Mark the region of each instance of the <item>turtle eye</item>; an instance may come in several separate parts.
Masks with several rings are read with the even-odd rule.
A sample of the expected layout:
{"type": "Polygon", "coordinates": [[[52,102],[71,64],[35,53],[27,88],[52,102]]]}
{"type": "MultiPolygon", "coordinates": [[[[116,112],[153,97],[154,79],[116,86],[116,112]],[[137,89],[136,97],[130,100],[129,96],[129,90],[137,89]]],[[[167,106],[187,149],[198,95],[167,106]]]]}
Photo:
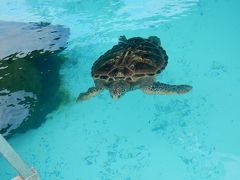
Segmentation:
{"type": "Polygon", "coordinates": [[[135,65],[133,64],[131,64],[130,67],[132,69],[134,69],[135,65]]]}

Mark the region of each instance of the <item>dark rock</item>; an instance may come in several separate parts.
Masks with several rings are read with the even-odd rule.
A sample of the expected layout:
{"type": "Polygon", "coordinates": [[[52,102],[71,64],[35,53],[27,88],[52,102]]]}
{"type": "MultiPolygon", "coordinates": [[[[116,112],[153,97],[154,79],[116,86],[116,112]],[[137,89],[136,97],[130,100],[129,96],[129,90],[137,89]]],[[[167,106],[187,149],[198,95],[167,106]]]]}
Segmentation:
{"type": "Polygon", "coordinates": [[[64,101],[67,96],[64,92],[60,90],[60,85],[59,70],[61,65],[65,58],[58,53],[66,46],[67,37],[68,39],[69,30],[61,26],[54,26],[47,23],[24,23],[4,22],[0,21],[0,133],[8,137],[17,132],[24,132],[29,129],[39,127],[45,120],[46,115],[56,109],[64,101]]]}

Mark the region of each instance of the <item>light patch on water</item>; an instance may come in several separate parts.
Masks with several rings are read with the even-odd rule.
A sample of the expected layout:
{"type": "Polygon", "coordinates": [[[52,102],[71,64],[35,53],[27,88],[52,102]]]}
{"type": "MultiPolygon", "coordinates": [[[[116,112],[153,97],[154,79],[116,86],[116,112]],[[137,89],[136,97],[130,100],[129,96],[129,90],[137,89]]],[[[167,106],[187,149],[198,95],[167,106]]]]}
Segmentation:
{"type": "Polygon", "coordinates": [[[121,16],[125,14],[129,16],[127,20],[128,21],[137,20],[141,20],[145,18],[154,17],[158,20],[157,16],[161,16],[163,18],[168,18],[173,16],[177,16],[192,8],[192,6],[193,6],[197,4],[199,0],[176,0],[162,1],[150,0],[146,1],[142,0],[138,1],[123,0],[124,4],[128,5],[123,7],[118,11],[117,10],[117,15],[121,16]]]}
{"type": "Polygon", "coordinates": [[[224,154],[219,154],[219,157],[223,160],[224,164],[225,176],[224,180],[232,180],[236,178],[236,177],[240,177],[240,170],[239,172],[240,166],[240,156],[238,156],[230,154],[226,154],[222,153],[224,154]]]}
{"type": "Polygon", "coordinates": [[[0,44],[0,59],[10,59],[13,55],[15,59],[24,57],[30,54],[34,51],[42,51],[42,53],[49,51],[53,52],[59,50],[64,47],[65,47],[69,32],[69,30],[61,26],[54,26],[47,23],[32,23],[10,22],[0,21],[0,32],[1,30],[0,39],[1,43],[0,44]]]}
{"type": "Polygon", "coordinates": [[[181,17],[181,15],[186,15],[192,8],[198,4],[199,0],[174,0],[160,1],[156,0],[142,1],[119,0],[115,1],[111,0],[104,0],[94,1],[96,0],[80,1],[75,0],[69,1],[44,1],[44,2],[37,0],[34,1],[30,0],[14,0],[10,2],[0,1],[2,5],[0,8],[0,19],[15,21],[47,21],[56,24],[63,24],[70,28],[72,33],[70,39],[76,39],[80,38],[80,42],[87,38],[89,43],[95,43],[96,39],[102,42],[112,42],[112,40],[108,41],[103,37],[107,37],[112,33],[120,31],[134,30],[139,29],[156,28],[168,21],[181,17]],[[21,14],[22,10],[26,14],[21,14]],[[28,17],[24,19],[23,17],[28,17]]]}
{"type": "Polygon", "coordinates": [[[36,95],[30,92],[26,92],[23,90],[18,91],[9,93],[11,92],[7,90],[4,90],[0,91],[1,96],[0,97],[0,129],[3,129],[9,127],[7,126],[11,126],[6,133],[2,135],[7,135],[10,131],[17,128],[23,121],[25,119],[29,116],[30,112],[30,104],[26,104],[22,103],[28,98],[32,99],[36,101],[37,99],[36,95]]]}

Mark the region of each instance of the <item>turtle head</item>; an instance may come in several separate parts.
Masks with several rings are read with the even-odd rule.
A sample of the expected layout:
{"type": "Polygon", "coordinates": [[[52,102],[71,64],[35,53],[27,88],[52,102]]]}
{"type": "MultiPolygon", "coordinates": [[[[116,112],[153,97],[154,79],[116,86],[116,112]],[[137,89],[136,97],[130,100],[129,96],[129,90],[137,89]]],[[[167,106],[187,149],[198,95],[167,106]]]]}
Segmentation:
{"type": "Polygon", "coordinates": [[[110,87],[110,93],[113,99],[118,99],[126,93],[130,88],[130,84],[128,82],[124,82],[120,81],[118,82],[114,82],[110,87]]]}

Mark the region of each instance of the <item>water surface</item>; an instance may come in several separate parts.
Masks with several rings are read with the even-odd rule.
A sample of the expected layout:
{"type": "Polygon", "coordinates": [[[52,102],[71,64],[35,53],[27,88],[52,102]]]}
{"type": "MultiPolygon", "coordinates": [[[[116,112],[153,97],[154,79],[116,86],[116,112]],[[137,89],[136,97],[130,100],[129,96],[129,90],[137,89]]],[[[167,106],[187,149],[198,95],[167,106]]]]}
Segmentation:
{"type": "MultiPolygon", "coordinates": [[[[166,1],[162,0],[138,1],[121,0],[115,1],[107,0],[97,1],[47,1],[1,1],[0,14],[0,19],[28,22],[33,21],[48,21],[54,24],[61,24],[70,28],[71,34],[68,47],[63,53],[69,59],[60,70],[61,84],[69,93],[71,97],[71,102],[48,115],[47,120],[41,127],[13,137],[9,141],[24,159],[37,169],[42,179],[83,179],[120,180],[159,179],[170,180],[174,179],[195,180],[231,180],[240,178],[240,146],[238,142],[240,137],[239,104],[240,77],[239,72],[240,65],[238,58],[240,35],[240,26],[238,22],[240,2],[236,0],[176,0],[166,1]],[[113,101],[106,91],[97,97],[80,104],[76,104],[75,100],[79,93],[94,85],[90,74],[92,63],[102,54],[116,43],[119,36],[124,34],[128,37],[140,36],[145,37],[152,35],[159,36],[169,57],[169,63],[164,71],[157,79],[163,82],[192,84],[193,90],[186,95],[159,96],[144,95],[139,89],[128,93],[118,101],[113,101]]],[[[0,158],[0,179],[9,179],[16,173],[0,158]]]]}

